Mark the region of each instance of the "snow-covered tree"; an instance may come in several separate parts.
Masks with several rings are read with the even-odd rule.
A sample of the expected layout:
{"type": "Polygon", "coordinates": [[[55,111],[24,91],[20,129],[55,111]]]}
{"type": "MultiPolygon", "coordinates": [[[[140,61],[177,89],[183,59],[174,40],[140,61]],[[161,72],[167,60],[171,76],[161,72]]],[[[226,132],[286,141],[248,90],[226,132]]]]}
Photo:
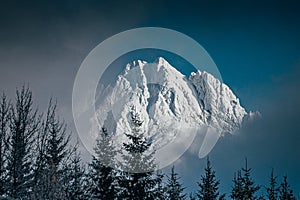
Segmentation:
{"type": "Polygon", "coordinates": [[[166,199],[171,200],[182,200],[186,199],[186,194],[184,193],[184,189],[185,189],[182,185],[179,180],[180,179],[174,169],[174,165],[171,170],[171,174],[168,177],[168,179],[166,185],[166,199]]]}
{"type": "Polygon", "coordinates": [[[148,153],[147,151],[151,144],[145,137],[143,132],[141,129],[143,122],[135,111],[131,111],[131,133],[127,133],[125,134],[130,141],[127,143],[123,143],[124,151],[126,151],[122,153],[123,162],[124,163],[120,165],[122,170],[120,179],[119,184],[122,189],[120,196],[120,199],[140,200],[151,199],[155,199],[155,187],[157,183],[157,177],[155,177],[153,172],[155,168],[155,162],[153,156],[154,153],[148,153]]]}
{"type": "Polygon", "coordinates": [[[83,165],[80,157],[80,153],[78,151],[78,142],[72,153],[71,159],[68,164],[63,167],[64,174],[63,175],[63,182],[66,194],[66,198],[70,200],[83,200],[88,198],[88,195],[85,190],[87,185],[86,184],[87,180],[86,179],[85,169],[83,165]]]}
{"type": "Polygon", "coordinates": [[[110,135],[108,134],[107,129],[103,127],[100,132],[96,144],[95,148],[94,148],[96,156],[94,156],[92,161],[89,165],[89,172],[88,177],[90,180],[88,187],[88,190],[92,199],[109,199],[113,200],[117,198],[118,192],[117,180],[116,175],[117,177],[116,165],[115,158],[117,154],[117,150],[114,145],[110,135]]]}
{"type": "Polygon", "coordinates": [[[166,199],[165,188],[164,184],[163,183],[164,175],[159,169],[156,174],[156,184],[154,192],[154,199],[157,200],[164,200],[166,199]]]}

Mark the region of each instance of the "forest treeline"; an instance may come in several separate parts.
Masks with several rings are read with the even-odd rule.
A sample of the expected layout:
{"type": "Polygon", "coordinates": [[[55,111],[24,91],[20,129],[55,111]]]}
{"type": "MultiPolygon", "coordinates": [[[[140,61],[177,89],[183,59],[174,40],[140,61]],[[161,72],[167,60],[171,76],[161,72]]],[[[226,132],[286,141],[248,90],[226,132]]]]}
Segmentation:
{"type": "Polygon", "coordinates": [[[292,200],[296,199],[285,175],[280,182],[271,170],[269,177],[269,185],[261,186],[255,183],[251,176],[251,170],[246,161],[244,167],[236,172],[232,179],[232,189],[225,194],[219,193],[220,180],[217,179],[216,174],[208,158],[204,172],[199,176],[198,189],[192,193],[186,194],[184,186],[174,168],[169,172],[155,171],[155,161],[152,153],[146,153],[151,145],[140,128],[143,122],[138,113],[132,112],[130,125],[132,130],[130,133],[124,133],[129,141],[123,144],[121,149],[116,148],[111,138],[112,134],[103,127],[99,129],[99,135],[94,149],[95,155],[89,163],[82,162],[77,143],[73,144],[70,133],[65,123],[57,114],[57,103],[50,98],[48,108],[44,113],[40,112],[34,107],[32,93],[29,88],[23,87],[17,90],[14,99],[8,99],[4,93],[1,95],[0,106],[0,199],[64,200],[62,199],[79,200],[89,199],[114,200],[160,200],[164,199],[171,200],[196,199],[207,200],[223,199],[246,200],[264,199],[277,200],[292,200]],[[118,153],[122,158],[122,163],[115,160],[118,153]],[[146,169],[148,172],[136,173],[140,169],[146,169]]]}

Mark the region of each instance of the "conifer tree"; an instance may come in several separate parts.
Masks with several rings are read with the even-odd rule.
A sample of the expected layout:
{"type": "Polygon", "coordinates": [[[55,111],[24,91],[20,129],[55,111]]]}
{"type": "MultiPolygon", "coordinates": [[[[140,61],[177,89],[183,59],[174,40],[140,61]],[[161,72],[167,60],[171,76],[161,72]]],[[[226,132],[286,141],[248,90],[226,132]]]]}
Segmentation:
{"type": "Polygon", "coordinates": [[[37,115],[37,111],[33,109],[32,93],[27,87],[26,89],[24,85],[21,90],[17,90],[16,95],[16,101],[13,107],[11,107],[11,113],[9,125],[10,133],[8,140],[7,170],[8,174],[7,175],[8,195],[13,198],[18,198],[29,199],[29,195],[33,177],[32,171],[33,163],[32,155],[34,155],[33,149],[33,143],[40,124],[39,119],[37,115]]]}
{"type": "Polygon", "coordinates": [[[63,185],[63,176],[64,172],[63,168],[67,163],[71,153],[70,146],[69,147],[70,139],[70,134],[67,133],[65,123],[60,121],[60,119],[56,116],[56,112],[57,104],[52,102],[51,98],[47,111],[46,118],[44,122],[38,137],[38,142],[41,142],[41,144],[37,144],[39,150],[37,162],[35,168],[35,185],[33,189],[34,191],[33,198],[40,199],[66,199],[66,194],[63,185]],[[43,147],[40,146],[42,143],[43,147]]]}
{"type": "Polygon", "coordinates": [[[256,198],[255,194],[260,188],[257,184],[256,186],[253,180],[252,180],[250,172],[251,172],[251,168],[248,168],[248,163],[246,158],[245,163],[245,168],[242,168],[244,175],[242,179],[243,185],[243,195],[245,199],[257,199],[257,196],[256,198]]]}
{"type": "Polygon", "coordinates": [[[91,196],[91,199],[110,199],[112,200],[117,198],[118,192],[117,179],[117,175],[115,157],[117,155],[117,151],[111,139],[111,135],[108,134],[107,129],[103,127],[100,132],[96,144],[95,148],[94,148],[96,156],[94,156],[92,161],[89,165],[89,170],[88,178],[90,179],[89,188],[88,190],[91,196]]]}
{"type": "Polygon", "coordinates": [[[231,193],[231,196],[230,197],[234,200],[243,200],[243,185],[241,171],[239,170],[238,172],[234,174],[233,185],[231,193]]]}
{"type": "Polygon", "coordinates": [[[66,195],[66,199],[73,200],[83,200],[88,198],[88,196],[85,191],[87,184],[85,169],[82,163],[78,149],[79,144],[78,141],[73,150],[71,158],[68,164],[63,167],[63,173],[64,171],[63,178],[63,182],[65,190],[66,195]]]}
{"type": "Polygon", "coordinates": [[[274,176],[274,172],[273,167],[272,169],[269,182],[269,187],[267,187],[267,198],[270,200],[277,200],[278,198],[278,191],[276,180],[277,177],[274,176]]]}
{"type": "Polygon", "coordinates": [[[155,197],[154,199],[157,200],[164,200],[166,199],[165,194],[165,188],[163,184],[163,182],[164,174],[160,171],[158,170],[156,174],[156,179],[157,183],[156,184],[154,193],[155,197]]]}
{"type": "Polygon", "coordinates": [[[289,184],[287,180],[287,176],[284,176],[283,181],[280,186],[279,189],[279,199],[282,200],[296,200],[295,196],[294,198],[293,190],[291,189],[289,184]]]}
{"type": "Polygon", "coordinates": [[[0,100],[0,196],[6,193],[6,174],[7,176],[6,169],[7,160],[6,157],[7,151],[7,147],[6,140],[8,136],[8,132],[10,116],[10,103],[7,99],[5,94],[3,93],[0,100]]]}
{"type": "Polygon", "coordinates": [[[166,186],[166,195],[168,200],[182,200],[186,199],[186,194],[183,192],[185,188],[184,189],[182,185],[179,181],[180,177],[179,179],[177,172],[176,174],[174,170],[174,165],[171,170],[171,173],[169,177],[168,175],[168,178],[166,186]]]}
{"type": "Polygon", "coordinates": [[[157,179],[154,175],[153,172],[155,168],[155,162],[153,156],[154,153],[148,153],[147,151],[152,143],[145,138],[144,133],[141,129],[143,122],[135,111],[131,111],[131,133],[127,133],[125,134],[130,141],[127,143],[123,143],[124,151],[126,151],[122,153],[123,162],[126,163],[121,165],[122,170],[120,179],[119,184],[122,189],[120,199],[141,200],[150,200],[155,198],[155,187],[157,183],[157,179]]]}
{"type": "Polygon", "coordinates": [[[260,199],[254,195],[260,188],[259,186],[255,184],[251,177],[250,171],[251,173],[251,168],[248,168],[248,163],[246,158],[245,163],[245,168],[242,168],[243,175],[242,173],[241,175],[241,171],[238,171],[237,177],[236,174],[233,181],[233,186],[231,194],[231,198],[235,200],[249,200],[260,199]]]}
{"type": "MultiPolygon", "coordinates": [[[[216,179],[215,171],[212,168],[208,157],[207,160],[207,164],[205,170],[205,175],[203,176],[201,176],[201,181],[202,182],[198,183],[199,188],[200,188],[197,194],[198,198],[201,200],[216,200],[219,196],[219,190],[218,192],[220,181],[216,179]]],[[[221,195],[221,197],[219,198],[223,199],[225,195],[221,195]]]]}

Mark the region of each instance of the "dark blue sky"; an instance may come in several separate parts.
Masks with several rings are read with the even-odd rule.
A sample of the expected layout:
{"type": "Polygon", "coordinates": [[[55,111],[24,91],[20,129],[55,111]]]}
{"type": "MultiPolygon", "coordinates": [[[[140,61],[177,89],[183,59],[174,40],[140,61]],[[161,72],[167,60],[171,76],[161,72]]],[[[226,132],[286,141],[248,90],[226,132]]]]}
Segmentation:
{"type": "MultiPolygon", "coordinates": [[[[70,128],[74,130],[71,111],[71,97],[73,84],[76,73],[81,63],[85,57],[94,47],[107,38],[122,31],[136,27],[153,26],[169,28],[179,31],[191,37],[200,43],[208,52],[214,60],[220,71],[224,81],[239,97],[243,106],[248,110],[259,110],[263,115],[263,121],[244,129],[238,137],[221,139],[211,154],[211,159],[223,183],[222,188],[226,190],[230,189],[233,172],[241,167],[246,156],[254,170],[255,179],[264,184],[272,166],[280,176],[287,174],[290,178],[293,187],[300,193],[300,137],[299,117],[300,107],[299,82],[300,68],[300,3],[296,1],[250,1],[246,0],[238,1],[155,1],[100,1],[96,0],[74,1],[13,1],[0,1],[0,90],[4,90],[11,96],[14,92],[15,88],[29,82],[40,108],[44,108],[50,96],[56,96],[60,104],[60,111],[70,124],[70,128]]],[[[200,176],[204,161],[187,155],[178,167],[185,181],[194,184],[196,172],[200,176]]]]}

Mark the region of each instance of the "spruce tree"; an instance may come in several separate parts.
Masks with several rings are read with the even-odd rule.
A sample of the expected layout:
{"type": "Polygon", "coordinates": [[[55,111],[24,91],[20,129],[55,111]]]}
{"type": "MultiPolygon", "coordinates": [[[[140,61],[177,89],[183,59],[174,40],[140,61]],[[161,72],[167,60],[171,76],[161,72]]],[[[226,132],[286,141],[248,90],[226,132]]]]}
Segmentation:
{"type": "Polygon", "coordinates": [[[6,175],[7,177],[6,168],[5,170],[7,162],[6,156],[7,152],[7,147],[6,140],[8,136],[8,132],[10,116],[10,103],[7,99],[5,94],[3,93],[0,100],[0,196],[5,194],[7,192],[6,189],[6,175]]]}
{"type": "Polygon", "coordinates": [[[7,170],[8,174],[7,175],[8,195],[13,198],[29,199],[29,195],[33,177],[32,171],[33,163],[32,155],[34,155],[33,149],[33,143],[40,124],[37,114],[37,111],[33,109],[32,92],[27,88],[23,86],[21,90],[17,90],[16,95],[16,101],[13,107],[11,107],[11,115],[9,124],[10,134],[8,141],[7,170]]]}
{"type": "Polygon", "coordinates": [[[277,200],[278,198],[278,191],[276,180],[277,177],[274,176],[274,172],[273,167],[272,169],[269,182],[269,187],[267,187],[267,198],[270,200],[277,200]]]}
{"type": "Polygon", "coordinates": [[[183,193],[184,189],[182,185],[179,181],[180,178],[179,178],[177,173],[175,173],[174,166],[173,166],[171,170],[171,173],[169,177],[168,175],[168,178],[166,186],[166,199],[171,200],[182,200],[186,199],[186,194],[183,193]]]}
{"type": "MultiPolygon", "coordinates": [[[[207,159],[207,164],[205,170],[205,175],[203,176],[201,176],[201,181],[202,182],[198,183],[199,189],[197,195],[197,197],[201,200],[216,200],[219,196],[219,190],[218,192],[220,181],[216,179],[215,171],[212,168],[208,157],[207,159]]],[[[223,199],[225,195],[221,195],[221,199],[223,199]]]]}
{"type": "Polygon", "coordinates": [[[91,196],[91,199],[109,199],[113,200],[117,198],[118,191],[117,182],[117,175],[115,158],[117,154],[117,151],[114,145],[110,135],[108,134],[107,129],[103,127],[100,132],[96,144],[95,148],[94,148],[96,156],[94,156],[92,161],[89,165],[89,172],[88,176],[90,180],[89,186],[88,190],[91,196]]]}
{"type": "Polygon", "coordinates": [[[81,162],[80,153],[79,155],[78,148],[78,143],[77,143],[72,154],[71,160],[70,160],[69,164],[64,167],[63,169],[64,173],[63,178],[64,186],[66,194],[66,198],[70,200],[82,200],[87,199],[87,195],[85,191],[86,187],[86,182],[87,182],[85,174],[85,170],[81,162]]]}
{"type": "Polygon", "coordinates": [[[253,180],[252,180],[250,172],[251,172],[251,168],[248,168],[248,163],[246,158],[245,163],[245,168],[242,168],[242,170],[244,174],[242,181],[243,183],[243,195],[245,199],[257,199],[257,196],[256,198],[255,194],[260,188],[257,184],[256,186],[253,180]]]}
{"type": "Polygon", "coordinates": [[[248,167],[247,158],[245,161],[245,168],[242,168],[243,175],[239,170],[237,176],[235,175],[234,179],[233,180],[233,186],[231,194],[231,198],[235,200],[251,200],[260,199],[254,195],[260,188],[258,185],[257,186],[253,180],[252,180],[250,172],[251,172],[251,168],[248,168],[248,167]]]}
{"type": "Polygon", "coordinates": [[[165,191],[165,187],[163,183],[164,175],[159,169],[156,174],[156,184],[154,194],[155,200],[165,200],[166,198],[165,191]]]}
{"type": "Polygon", "coordinates": [[[131,133],[125,133],[130,142],[126,143],[123,143],[123,148],[124,150],[122,154],[123,162],[124,163],[120,165],[122,170],[120,179],[119,184],[122,189],[120,196],[120,199],[141,200],[150,200],[155,198],[155,187],[157,183],[157,179],[154,175],[155,163],[153,156],[154,153],[148,153],[147,151],[151,144],[145,137],[144,134],[145,134],[141,129],[143,122],[140,118],[139,114],[132,110],[130,123],[131,125],[131,133]]]}
{"type": "Polygon", "coordinates": [[[243,185],[241,171],[239,170],[238,172],[234,174],[233,185],[230,197],[232,198],[230,199],[237,200],[241,200],[245,199],[243,197],[243,185]]]}
{"type": "Polygon", "coordinates": [[[295,200],[296,198],[294,197],[293,190],[291,189],[289,184],[287,180],[287,176],[284,176],[283,181],[280,186],[279,189],[279,199],[282,200],[295,200]]]}
{"type": "Polygon", "coordinates": [[[63,176],[64,172],[63,168],[67,163],[71,153],[69,144],[70,142],[70,135],[67,131],[65,123],[60,121],[56,114],[57,104],[50,100],[49,105],[47,111],[46,118],[43,123],[41,130],[38,137],[39,141],[44,145],[43,147],[39,146],[42,144],[37,144],[39,150],[36,163],[35,168],[35,185],[33,189],[34,191],[33,198],[40,199],[66,199],[66,194],[63,185],[63,176]]]}

